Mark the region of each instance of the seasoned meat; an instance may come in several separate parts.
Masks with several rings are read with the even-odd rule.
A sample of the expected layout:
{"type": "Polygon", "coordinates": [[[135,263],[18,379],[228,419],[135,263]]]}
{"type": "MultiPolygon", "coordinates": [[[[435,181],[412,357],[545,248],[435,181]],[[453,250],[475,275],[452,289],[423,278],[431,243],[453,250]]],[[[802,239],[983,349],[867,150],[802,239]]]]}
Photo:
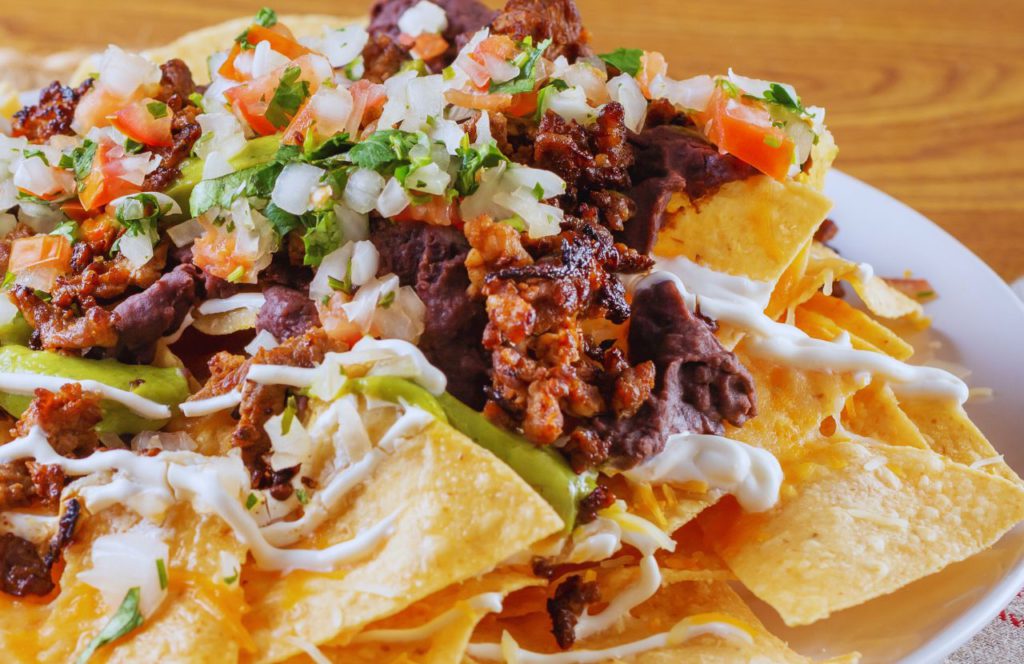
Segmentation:
{"type": "Polygon", "coordinates": [[[365,65],[365,72],[363,78],[374,83],[381,83],[397,73],[400,69],[403,63],[409,59],[409,53],[397,43],[397,39],[384,34],[371,34],[369,39],[362,53],[365,65]]]}
{"type": "Polygon", "coordinates": [[[581,575],[572,575],[558,586],[553,597],[547,600],[547,611],[552,621],[552,632],[560,648],[565,649],[571,648],[576,639],[575,628],[579,617],[588,605],[600,600],[600,593],[596,582],[583,582],[581,575]]]}
{"type": "Polygon", "coordinates": [[[114,347],[118,341],[114,314],[97,305],[84,307],[80,316],[71,308],[62,308],[53,302],[46,302],[27,287],[17,286],[11,291],[14,301],[30,326],[34,329],[32,343],[34,347],[50,350],[85,350],[96,347],[109,348],[114,347]]]}
{"type": "MultiPolygon", "coordinates": [[[[568,217],[559,235],[525,242],[505,225],[483,218],[466,223],[465,232],[473,249],[466,262],[486,301],[489,322],[483,336],[484,347],[491,352],[492,367],[487,414],[501,418],[500,410],[514,423],[519,423],[526,437],[540,444],[553,444],[566,429],[569,420],[591,418],[608,411],[618,392],[618,404],[627,408],[630,389],[616,385],[623,378],[642,388],[642,383],[623,373],[629,362],[614,360],[622,354],[612,346],[600,347],[592,345],[582,328],[585,321],[606,319],[620,324],[629,318],[630,310],[618,273],[643,272],[651,267],[651,260],[615,243],[609,231],[594,221],[568,217]]],[[[643,402],[647,395],[642,392],[636,395],[643,402]]]]}
{"type": "Polygon", "coordinates": [[[47,567],[51,567],[59,558],[63,551],[72,541],[81,513],[81,506],[78,498],[72,498],[67,502],[64,513],[60,517],[58,524],[58,531],[52,539],[49,545],[49,549],[44,560],[47,567]]]}
{"type": "Polygon", "coordinates": [[[444,372],[448,380],[448,391],[468,405],[478,409],[484,407],[488,360],[480,343],[487,320],[483,299],[469,295],[470,282],[465,263],[470,247],[463,234],[451,227],[440,227],[418,222],[398,223],[377,219],[371,229],[371,239],[380,253],[380,274],[395,273],[403,286],[413,286],[426,307],[423,334],[419,344],[428,360],[444,372]]]}
{"type": "Polygon", "coordinates": [[[753,379],[734,354],[724,349],[715,337],[713,328],[706,320],[691,312],[676,288],[669,282],[661,282],[635,295],[629,336],[630,358],[634,363],[651,362],[657,368],[657,382],[649,400],[633,417],[614,419],[605,417],[594,420],[588,428],[577,432],[567,446],[573,466],[579,469],[594,466],[609,457],[620,467],[632,467],[662,450],[668,437],[675,433],[692,432],[706,434],[722,434],[726,420],[737,427],[757,413],[753,379]]]}
{"type": "Polygon", "coordinates": [[[14,432],[17,436],[27,436],[32,426],[38,426],[46,435],[52,447],[62,456],[73,457],[87,456],[100,444],[95,428],[102,418],[100,395],[83,391],[79,383],[69,383],[62,386],[56,393],[40,388],[35,390],[35,397],[16,424],[14,432]]]}
{"type": "Polygon", "coordinates": [[[269,331],[279,341],[303,334],[309,330],[320,325],[320,321],[315,305],[309,297],[301,292],[284,286],[274,285],[264,290],[266,301],[259,311],[256,320],[256,331],[269,331]]]}
{"type": "Polygon", "coordinates": [[[723,184],[746,179],[758,174],[758,170],[733,156],[722,153],[701,134],[695,130],[674,125],[661,125],[645,129],[639,134],[631,135],[630,142],[636,150],[635,164],[630,172],[633,184],[630,194],[636,205],[636,214],[625,227],[622,238],[630,247],[645,253],[651,251],[657,234],[663,225],[666,208],[673,194],[682,192],[694,202],[716,192],[723,184]]]}
{"type": "Polygon", "coordinates": [[[0,536],[0,588],[7,594],[19,597],[30,595],[43,596],[48,594],[55,588],[49,567],[31,542],[10,533],[5,533],[0,536]]]}
{"type": "Polygon", "coordinates": [[[16,507],[28,505],[36,495],[33,479],[26,462],[21,460],[0,464],[0,510],[5,510],[16,507]]]}
{"type": "Polygon", "coordinates": [[[136,364],[146,364],[153,360],[157,343],[161,337],[177,329],[197,299],[196,285],[197,271],[193,267],[180,265],[164,275],[142,292],[128,297],[114,309],[115,326],[119,336],[116,353],[120,361],[136,364]]]}
{"type": "Polygon", "coordinates": [[[582,500],[579,505],[579,510],[577,518],[577,525],[585,524],[594,521],[597,517],[597,512],[601,510],[609,507],[614,503],[616,498],[614,493],[610,489],[603,485],[598,485],[595,489],[582,500]]]}
{"type": "MultiPolygon", "coordinates": [[[[486,26],[493,20],[497,13],[476,0],[437,0],[434,4],[440,6],[446,13],[448,24],[442,35],[449,44],[449,49],[443,54],[431,60],[427,64],[432,70],[439,71],[452,62],[456,56],[459,48],[476,32],[486,26]]],[[[376,0],[370,11],[370,22],[367,28],[372,40],[384,35],[396,46],[401,31],[398,27],[398,21],[407,9],[417,4],[420,0],[376,0]]],[[[366,59],[368,68],[371,64],[366,59]]]]}
{"type": "Polygon", "coordinates": [[[551,37],[552,44],[544,55],[551,60],[564,55],[572,64],[579,57],[590,55],[591,51],[588,45],[589,33],[583,26],[579,11],[573,0],[509,0],[503,9],[491,24],[491,33],[496,34],[506,34],[517,40],[523,40],[528,36],[533,38],[535,44],[551,37]]]}
{"type": "Polygon", "coordinates": [[[839,231],[839,227],[833,220],[826,218],[815,232],[813,240],[824,244],[829,242],[836,237],[839,231]]]}
{"type": "Polygon", "coordinates": [[[26,137],[30,142],[39,143],[44,142],[55,135],[75,135],[71,127],[76,107],[83,95],[93,87],[93,79],[88,78],[76,88],[66,87],[55,81],[41,91],[38,103],[23,108],[16,112],[12,119],[12,135],[16,137],[26,137]]]}
{"type": "Polygon", "coordinates": [[[192,148],[201,135],[202,131],[195,117],[202,112],[188,97],[197,90],[187,65],[181,59],[172,59],[161,65],[160,91],[156,99],[165,102],[173,113],[171,131],[173,144],[168,147],[152,147],[149,151],[161,158],[159,166],[146,176],[143,186],[143,191],[162,191],[168,188],[179,175],[181,163],[191,155],[192,148]]]}

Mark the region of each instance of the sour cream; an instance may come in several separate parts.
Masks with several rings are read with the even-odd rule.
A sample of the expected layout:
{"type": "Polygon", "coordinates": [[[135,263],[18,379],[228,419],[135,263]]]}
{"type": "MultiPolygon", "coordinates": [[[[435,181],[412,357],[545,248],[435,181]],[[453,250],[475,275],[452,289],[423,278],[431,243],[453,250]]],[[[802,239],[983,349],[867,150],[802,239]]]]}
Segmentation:
{"type": "Polygon", "coordinates": [[[85,392],[99,393],[104,399],[123,405],[135,414],[148,419],[158,420],[171,418],[171,410],[167,405],[145,398],[135,393],[110,386],[94,380],[84,379],[80,380],[71,378],[30,373],[0,372],[0,391],[20,395],[33,396],[36,389],[41,388],[54,392],[58,392],[63,385],[74,383],[79,384],[85,392]]]}

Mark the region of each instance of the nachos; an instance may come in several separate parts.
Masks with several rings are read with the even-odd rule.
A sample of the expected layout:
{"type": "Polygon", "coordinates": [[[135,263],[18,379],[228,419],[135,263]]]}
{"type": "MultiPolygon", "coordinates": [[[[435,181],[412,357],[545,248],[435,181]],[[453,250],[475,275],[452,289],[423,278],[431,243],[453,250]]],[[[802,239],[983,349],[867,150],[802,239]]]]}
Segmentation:
{"type": "Polygon", "coordinates": [[[788,625],[806,625],[885,594],[985,549],[1024,517],[1022,484],[964,412],[969,387],[944,369],[907,363],[915,349],[893,329],[928,325],[920,302],[934,295],[924,280],[887,281],[827,246],[837,230],[821,186],[837,150],[820,108],[806,105],[790,85],[735,74],[673,79],[661,53],[630,48],[596,52],[573,1],[512,0],[498,12],[472,0],[377,0],[367,23],[260,12],[252,19],[210,28],[140,55],[110,45],[66,84],[54,83],[12,105],[0,136],[0,409],[0,645],[8,661],[325,662],[809,662],[764,627],[737,591],[739,584],[775,609],[788,625]]]}

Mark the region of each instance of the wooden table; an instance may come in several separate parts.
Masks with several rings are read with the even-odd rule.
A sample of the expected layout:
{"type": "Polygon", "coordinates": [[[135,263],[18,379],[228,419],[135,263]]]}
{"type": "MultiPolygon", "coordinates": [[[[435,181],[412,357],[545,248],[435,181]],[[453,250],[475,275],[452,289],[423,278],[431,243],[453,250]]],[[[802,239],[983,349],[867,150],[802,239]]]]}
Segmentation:
{"type": "MultiPolygon", "coordinates": [[[[828,108],[827,120],[842,149],[838,167],[896,196],[941,224],[1010,281],[1024,275],[1024,35],[1024,3],[1019,0],[820,0],[814,3],[782,3],[753,0],[717,2],[674,0],[579,0],[597,49],[631,46],[663,51],[676,77],[733,68],[747,75],[794,83],[806,102],[828,108]]],[[[82,46],[99,48],[111,41],[133,48],[163,42],[194,27],[254,12],[261,3],[236,0],[174,0],[160,3],[137,0],[37,0],[33,2],[8,2],[0,12],[0,36],[7,45],[43,52],[82,46]]],[[[277,4],[280,9],[362,16],[370,0],[291,0],[277,4]]]]}

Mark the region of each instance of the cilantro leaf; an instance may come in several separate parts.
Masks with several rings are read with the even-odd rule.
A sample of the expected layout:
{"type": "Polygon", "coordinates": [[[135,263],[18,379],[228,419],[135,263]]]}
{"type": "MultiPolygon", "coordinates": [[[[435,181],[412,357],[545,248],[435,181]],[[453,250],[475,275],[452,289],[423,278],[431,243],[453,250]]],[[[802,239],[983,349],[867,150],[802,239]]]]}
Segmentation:
{"type": "Polygon", "coordinates": [[[74,244],[77,238],[79,226],[77,222],[69,219],[62,222],[50,232],[50,235],[61,235],[67,238],[67,239],[70,244],[74,244]]]}
{"type": "Polygon", "coordinates": [[[294,229],[299,228],[303,225],[300,217],[279,208],[273,203],[269,203],[262,212],[271,224],[278,235],[282,238],[294,229]]]}
{"type": "Polygon", "coordinates": [[[768,90],[764,93],[764,101],[775,104],[799,114],[808,114],[808,112],[801,102],[799,97],[794,98],[785,87],[777,83],[771,83],[768,90]]]}
{"type": "Polygon", "coordinates": [[[543,53],[553,41],[549,38],[545,40],[535,47],[531,46],[529,41],[520,42],[523,52],[513,63],[518,65],[520,69],[519,74],[512,80],[496,84],[492,82],[488,92],[500,94],[516,94],[532,92],[536,86],[536,64],[543,53]]]}
{"type": "Polygon", "coordinates": [[[126,152],[130,154],[139,154],[145,149],[145,145],[133,139],[126,137],[125,145],[124,147],[126,152]]]}
{"type": "Polygon", "coordinates": [[[486,144],[478,147],[471,147],[466,136],[456,153],[461,160],[459,171],[455,180],[454,187],[461,195],[466,196],[473,194],[479,187],[477,176],[482,169],[495,167],[502,162],[509,162],[508,158],[500,150],[493,139],[486,144]]]}
{"type": "Polygon", "coordinates": [[[79,183],[79,189],[81,190],[83,181],[87,178],[91,171],[97,148],[97,144],[93,140],[86,139],[81,145],[77,147],[70,153],[62,155],[58,166],[65,169],[73,170],[76,179],[79,183]]]}
{"type": "Polygon", "coordinates": [[[168,586],[168,575],[165,562],[163,558],[161,558],[156,561],[156,565],[160,586],[162,590],[166,590],[168,586]]]}
{"type": "Polygon", "coordinates": [[[384,175],[391,175],[401,166],[408,165],[409,157],[409,152],[419,141],[419,136],[413,133],[395,129],[386,129],[375,132],[365,140],[353,146],[348,153],[348,160],[360,167],[375,171],[384,175]]]}
{"type": "Polygon", "coordinates": [[[552,79],[549,84],[543,87],[538,91],[537,104],[537,109],[535,119],[539,121],[547,110],[548,104],[547,97],[553,93],[563,91],[569,88],[569,85],[561,79],[552,79]]]}
{"type": "Polygon", "coordinates": [[[161,119],[167,117],[168,113],[168,108],[165,103],[157,101],[146,103],[146,107],[150,115],[155,119],[161,119]]]}
{"type": "Polygon", "coordinates": [[[283,168],[281,163],[275,161],[265,164],[261,164],[214,179],[201,181],[194,188],[190,196],[189,204],[192,217],[196,217],[214,207],[228,208],[239,196],[269,198],[277,177],[283,168]]]}
{"type": "Polygon", "coordinates": [[[23,158],[28,159],[35,157],[39,158],[46,166],[51,166],[45,154],[42,150],[36,149],[27,149],[23,151],[23,158]]]}
{"type": "Polygon", "coordinates": [[[253,493],[249,493],[246,500],[245,505],[246,509],[250,510],[259,503],[259,497],[253,493]]]}
{"type": "Polygon", "coordinates": [[[267,7],[263,7],[258,12],[254,18],[254,23],[267,28],[277,25],[278,19],[276,12],[272,9],[267,7]]]}
{"type": "Polygon", "coordinates": [[[377,304],[377,307],[384,309],[390,308],[394,302],[396,297],[396,292],[393,290],[379,296],[377,304]]]}
{"type": "Polygon", "coordinates": [[[298,66],[288,66],[283,74],[265,113],[265,118],[273,125],[278,128],[282,128],[286,126],[305,100],[309,97],[309,82],[300,79],[303,70],[298,66]]]}
{"type": "Polygon", "coordinates": [[[634,76],[641,70],[641,59],[644,54],[643,50],[619,48],[610,53],[598,55],[600,59],[624,73],[634,76]]]}
{"type": "Polygon", "coordinates": [[[133,631],[143,624],[143,618],[139,609],[140,593],[140,587],[132,587],[127,593],[121,604],[109,621],[100,631],[76,660],[76,664],[83,664],[88,661],[99,648],[133,631]]]}
{"type": "Polygon", "coordinates": [[[303,220],[307,229],[302,238],[305,250],[304,265],[319,266],[325,256],[340,246],[342,239],[341,230],[337,222],[336,214],[332,208],[327,210],[315,211],[305,214],[303,220]]]}

